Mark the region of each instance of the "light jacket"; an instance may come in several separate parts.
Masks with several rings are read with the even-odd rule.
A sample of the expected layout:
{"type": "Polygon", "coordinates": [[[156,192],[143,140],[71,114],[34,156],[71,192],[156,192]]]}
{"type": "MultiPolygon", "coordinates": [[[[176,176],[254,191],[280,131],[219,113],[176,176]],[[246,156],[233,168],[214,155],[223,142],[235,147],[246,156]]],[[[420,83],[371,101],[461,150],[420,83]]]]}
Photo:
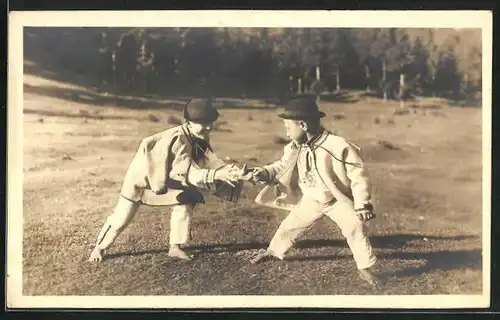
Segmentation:
{"type": "MultiPolygon", "coordinates": [[[[365,204],[371,203],[371,184],[361,156],[361,148],[348,140],[324,130],[321,134],[310,146],[313,155],[314,169],[337,201],[346,201],[351,203],[355,209],[363,208],[365,204]]],[[[301,201],[302,193],[298,185],[297,159],[300,151],[304,146],[292,141],[284,147],[284,152],[281,159],[264,167],[269,174],[270,181],[257,196],[255,201],[260,204],[279,209],[291,210],[301,201]]]]}
{"type": "Polygon", "coordinates": [[[123,197],[132,201],[150,205],[171,205],[188,203],[203,203],[204,199],[198,188],[210,189],[214,182],[215,169],[225,165],[223,161],[218,159],[212,151],[207,140],[208,150],[201,150],[202,156],[195,159],[193,155],[199,144],[193,143],[193,138],[185,125],[180,125],[144,138],[130,163],[123,182],[120,194],[123,197]]]}

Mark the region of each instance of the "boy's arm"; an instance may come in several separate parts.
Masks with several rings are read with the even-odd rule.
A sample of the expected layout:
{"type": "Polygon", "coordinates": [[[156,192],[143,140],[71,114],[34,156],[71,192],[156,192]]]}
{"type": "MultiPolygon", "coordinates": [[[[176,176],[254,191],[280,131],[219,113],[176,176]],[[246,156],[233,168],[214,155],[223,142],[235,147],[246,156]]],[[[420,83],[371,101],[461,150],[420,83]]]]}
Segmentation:
{"type": "Polygon", "coordinates": [[[209,190],[215,188],[215,181],[222,181],[234,187],[241,174],[241,169],[233,165],[227,165],[222,162],[219,164],[215,162],[215,168],[211,169],[205,168],[201,168],[192,158],[192,147],[184,136],[179,136],[173,143],[171,148],[174,158],[172,162],[172,168],[170,171],[170,178],[180,181],[185,186],[191,185],[201,189],[209,190]]]}
{"type": "Polygon", "coordinates": [[[282,157],[278,160],[270,164],[266,165],[262,167],[267,173],[268,177],[267,181],[273,181],[277,175],[284,167],[291,153],[292,149],[292,142],[291,142],[284,147],[282,157]]]}
{"type": "Polygon", "coordinates": [[[175,140],[172,145],[171,150],[173,158],[171,165],[170,178],[179,181],[185,186],[192,185],[204,189],[210,189],[214,182],[215,178],[215,169],[202,169],[194,162],[191,155],[192,153],[191,146],[185,137],[181,135],[175,138],[175,140]]]}
{"type": "Polygon", "coordinates": [[[366,205],[371,206],[371,183],[360,152],[360,148],[347,142],[347,145],[343,153],[343,159],[345,163],[346,173],[351,183],[351,189],[354,202],[354,209],[363,209],[366,205]]]}
{"type": "Polygon", "coordinates": [[[166,185],[168,153],[168,139],[157,138],[155,135],[142,140],[140,147],[145,156],[146,178],[149,185],[152,191],[157,194],[164,194],[167,190],[166,185]]]}

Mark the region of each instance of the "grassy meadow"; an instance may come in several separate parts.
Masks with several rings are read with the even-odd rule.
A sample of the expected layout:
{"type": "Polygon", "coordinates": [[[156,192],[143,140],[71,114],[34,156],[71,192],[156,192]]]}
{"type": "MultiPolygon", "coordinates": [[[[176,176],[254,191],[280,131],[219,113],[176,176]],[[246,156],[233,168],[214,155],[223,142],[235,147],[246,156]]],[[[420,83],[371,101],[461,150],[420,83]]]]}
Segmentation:
{"type": "MultiPolygon", "coordinates": [[[[173,260],[167,256],[170,208],[142,206],[133,222],[119,237],[101,264],[91,264],[87,260],[102,224],[115,205],[126,169],[142,138],[180,123],[179,107],[183,101],[161,97],[138,98],[113,96],[25,74],[24,87],[24,175],[23,294],[28,295],[247,295],[480,294],[482,290],[482,179],[481,108],[449,107],[446,102],[436,99],[408,102],[404,110],[396,103],[361,96],[357,92],[347,93],[352,99],[342,102],[321,102],[320,107],[327,115],[323,122],[325,127],[355,142],[362,147],[373,185],[377,218],[369,223],[367,229],[387,282],[379,288],[373,290],[359,278],[350,252],[337,226],[325,217],[303,235],[284,261],[268,261],[252,266],[248,261],[259,249],[264,249],[287,212],[259,206],[253,201],[260,187],[246,184],[244,193],[238,204],[222,203],[207,194],[207,204],[197,207],[192,223],[193,240],[187,249],[196,255],[192,262],[173,260]]],[[[218,154],[240,165],[262,165],[278,159],[282,154],[284,130],[276,111],[263,101],[220,99],[221,117],[212,136],[212,143],[218,154]]]]}

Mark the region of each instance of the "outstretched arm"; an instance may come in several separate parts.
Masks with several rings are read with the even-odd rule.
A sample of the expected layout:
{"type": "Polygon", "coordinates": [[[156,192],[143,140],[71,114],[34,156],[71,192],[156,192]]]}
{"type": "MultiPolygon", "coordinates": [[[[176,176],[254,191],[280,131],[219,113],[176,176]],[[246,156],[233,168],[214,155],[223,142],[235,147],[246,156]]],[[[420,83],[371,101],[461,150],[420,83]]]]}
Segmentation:
{"type": "Polygon", "coordinates": [[[264,169],[267,175],[267,181],[273,181],[278,174],[279,173],[283,170],[287,160],[288,160],[293,149],[292,145],[293,141],[284,147],[282,157],[278,160],[270,164],[263,166],[262,169],[264,169]]]}
{"type": "Polygon", "coordinates": [[[172,163],[172,169],[170,172],[170,178],[180,181],[185,185],[192,185],[204,189],[213,189],[215,180],[223,181],[233,186],[238,179],[238,176],[241,175],[241,170],[234,166],[224,166],[220,168],[212,169],[205,169],[200,167],[192,158],[192,147],[184,136],[180,136],[174,142],[172,146],[172,152],[174,156],[172,163]]]}
{"type": "Polygon", "coordinates": [[[210,189],[211,184],[213,184],[215,179],[215,169],[202,169],[192,160],[192,147],[191,145],[184,136],[177,136],[172,145],[171,150],[173,157],[171,164],[171,169],[169,174],[169,178],[179,181],[186,186],[191,185],[205,189],[210,189]]]}

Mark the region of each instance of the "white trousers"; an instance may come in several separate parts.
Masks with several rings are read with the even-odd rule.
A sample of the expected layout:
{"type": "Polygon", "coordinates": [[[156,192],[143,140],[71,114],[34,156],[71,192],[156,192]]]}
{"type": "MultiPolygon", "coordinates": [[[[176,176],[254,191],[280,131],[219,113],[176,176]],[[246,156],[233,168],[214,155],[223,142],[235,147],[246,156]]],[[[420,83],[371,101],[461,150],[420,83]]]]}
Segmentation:
{"type": "MultiPolygon", "coordinates": [[[[98,237],[97,246],[103,250],[107,249],[112,245],[116,238],[129,224],[133,219],[139,208],[140,204],[128,200],[120,196],[113,213],[107,219],[98,237]]],[[[191,219],[194,209],[194,205],[177,205],[172,208],[170,223],[170,230],[169,241],[170,245],[186,244],[191,237],[190,228],[191,219]]]]}
{"type": "Polygon", "coordinates": [[[283,220],[271,241],[268,249],[278,258],[283,259],[284,254],[293,246],[297,238],[307,230],[313,226],[317,220],[326,215],[336,223],[340,227],[342,234],[345,238],[352,253],[358,269],[365,269],[374,265],[377,261],[376,257],[373,253],[371,244],[364,231],[364,224],[355,214],[352,204],[344,202],[336,202],[335,204],[328,206],[323,205],[313,200],[302,199],[298,206],[283,220]]]}

